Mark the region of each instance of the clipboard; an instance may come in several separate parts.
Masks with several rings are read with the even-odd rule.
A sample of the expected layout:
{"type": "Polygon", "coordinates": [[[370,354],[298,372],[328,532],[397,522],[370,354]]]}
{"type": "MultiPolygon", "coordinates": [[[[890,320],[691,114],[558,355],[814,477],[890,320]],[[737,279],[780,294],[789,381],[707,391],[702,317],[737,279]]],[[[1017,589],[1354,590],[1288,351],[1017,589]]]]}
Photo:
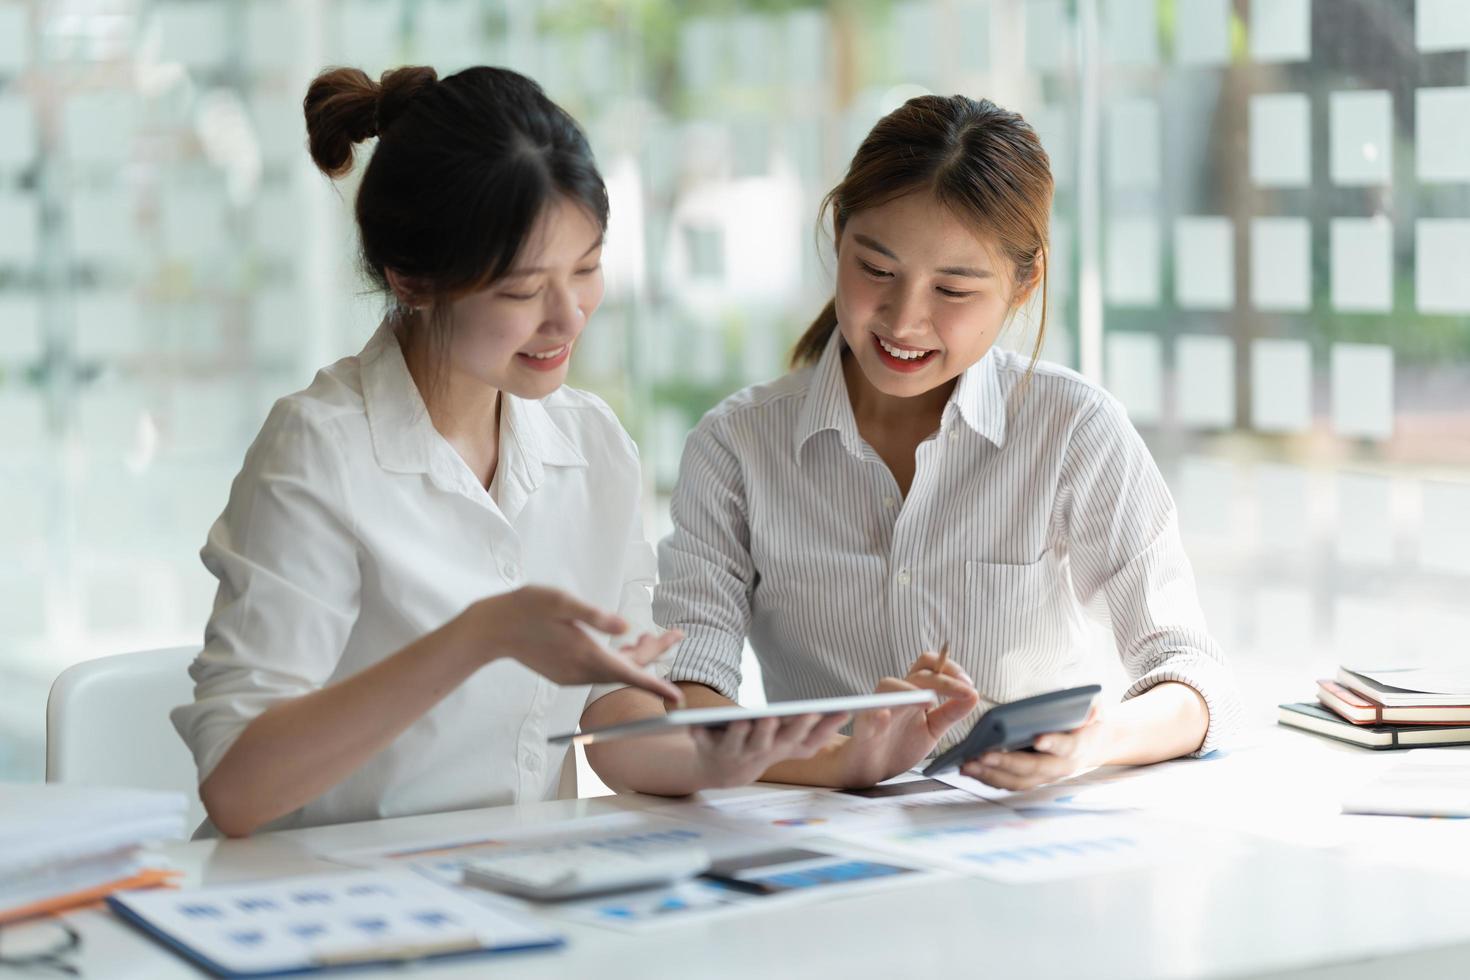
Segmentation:
{"type": "Polygon", "coordinates": [[[551,736],[547,741],[553,744],[570,743],[584,745],[610,740],[658,735],[693,727],[722,728],[733,722],[807,714],[851,714],[878,709],[935,704],[937,696],[930,690],[913,690],[828,698],[777,702],[761,707],[734,706],[675,710],[664,715],[587,730],[582,730],[551,736]]]}
{"type": "Polygon", "coordinates": [[[407,871],[331,873],[170,891],[121,892],[106,900],[113,914],[197,965],[220,977],[259,977],[310,972],[331,968],[396,963],[451,956],[482,955],[561,947],[564,938],[530,918],[479,903],[407,871]]]}

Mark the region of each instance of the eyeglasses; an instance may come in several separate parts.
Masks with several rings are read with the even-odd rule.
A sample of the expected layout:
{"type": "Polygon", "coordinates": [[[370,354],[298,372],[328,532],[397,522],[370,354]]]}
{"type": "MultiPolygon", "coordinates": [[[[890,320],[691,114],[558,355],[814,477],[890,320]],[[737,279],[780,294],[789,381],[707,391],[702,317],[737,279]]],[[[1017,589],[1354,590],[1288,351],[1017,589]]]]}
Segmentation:
{"type": "Polygon", "coordinates": [[[65,960],[79,952],[82,941],[80,934],[66,921],[60,918],[50,918],[45,922],[61,931],[50,944],[35,944],[28,942],[27,946],[38,946],[40,951],[15,954],[5,954],[2,934],[0,934],[0,968],[9,968],[26,971],[49,971],[75,977],[80,975],[79,968],[65,960]]]}

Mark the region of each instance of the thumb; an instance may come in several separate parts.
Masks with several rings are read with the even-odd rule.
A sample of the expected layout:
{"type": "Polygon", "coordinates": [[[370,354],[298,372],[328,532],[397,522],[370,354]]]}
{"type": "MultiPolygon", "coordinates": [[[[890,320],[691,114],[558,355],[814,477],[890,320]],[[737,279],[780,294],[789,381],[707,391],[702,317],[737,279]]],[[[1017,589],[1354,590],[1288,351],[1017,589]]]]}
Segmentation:
{"type": "Polygon", "coordinates": [[[954,697],[947,699],[926,713],[926,720],[930,733],[936,738],[942,736],[956,723],[968,715],[975,707],[979,699],[973,694],[967,697],[954,697]]]}

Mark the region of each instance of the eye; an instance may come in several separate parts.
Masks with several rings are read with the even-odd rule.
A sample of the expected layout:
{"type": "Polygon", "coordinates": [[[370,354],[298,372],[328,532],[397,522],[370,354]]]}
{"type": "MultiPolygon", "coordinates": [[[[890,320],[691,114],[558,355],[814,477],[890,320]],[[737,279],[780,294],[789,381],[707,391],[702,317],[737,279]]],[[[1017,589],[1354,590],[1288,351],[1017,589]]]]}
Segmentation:
{"type": "Polygon", "coordinates": [[[600,261],[599,262],[589,267],[577,270],[576,269],[575,275],[584,277],[589,276],[600,270],[601,266],[600,261]]]}
{"type": "Polygon", "coordinates": [[[943,295],[953,298],[966,298],[975,294],[971,291],[954,290],[944,287],[936,287],[937,291],[943,295]]]}
{"type": "Polygon", "coordinates": [[[892,278],[892,273],[878,268],[864,260],[860,259],[858,261],[860,266],[865,273],[875,278],[882,279],[892,278]]]}

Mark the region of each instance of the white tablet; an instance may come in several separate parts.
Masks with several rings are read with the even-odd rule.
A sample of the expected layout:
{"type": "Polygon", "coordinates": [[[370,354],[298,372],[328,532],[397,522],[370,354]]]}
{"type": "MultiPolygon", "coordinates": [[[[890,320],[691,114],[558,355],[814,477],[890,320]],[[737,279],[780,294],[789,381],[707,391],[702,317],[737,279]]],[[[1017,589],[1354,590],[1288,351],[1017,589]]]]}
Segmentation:
{"type": "Polygon", "coordinates": [[[859,712],[883,708],[933,704],[937,700],[935,694],[927,689],[829,698],[779,702],[760,707],[735,706],[676,710],[660,716],[593,729],[567,733],[549,737],[548,742],[585,744],[616,739],[657,735],[688,727],[719,728],[736,721],[807,714],[827,715],[859,712]]]}

